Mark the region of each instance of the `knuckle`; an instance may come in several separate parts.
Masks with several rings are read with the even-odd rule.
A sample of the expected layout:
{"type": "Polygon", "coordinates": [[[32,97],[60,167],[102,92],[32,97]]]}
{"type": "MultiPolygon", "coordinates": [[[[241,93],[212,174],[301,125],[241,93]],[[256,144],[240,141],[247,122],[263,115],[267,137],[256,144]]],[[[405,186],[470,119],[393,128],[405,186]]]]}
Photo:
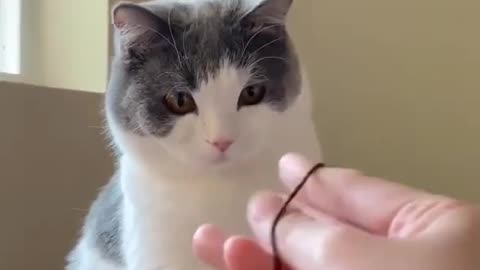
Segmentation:
{"type": "Polygon", "coordinates": [[[327,232],[326,232],[321,246],[323,247],[319,253],[323,258],[329,260],[333,260],[339,256],[341,256],[343,250],[345,250],[351,242],[352,237],[351,236],[351,231],[344,227],[339,227],[327,232]]]}
{"type": "Polygon", "coordinates": [[[305,216],[301,212],[297,211],[292,211],[294,212],[290,212],[282,218],[278,224],[278,231],[280,236],[281,234],[283,238],[286,245],[289,245],[297,241],[301,232],[302,227],[298,226],[300,221],[305,221],[305,216]]]}

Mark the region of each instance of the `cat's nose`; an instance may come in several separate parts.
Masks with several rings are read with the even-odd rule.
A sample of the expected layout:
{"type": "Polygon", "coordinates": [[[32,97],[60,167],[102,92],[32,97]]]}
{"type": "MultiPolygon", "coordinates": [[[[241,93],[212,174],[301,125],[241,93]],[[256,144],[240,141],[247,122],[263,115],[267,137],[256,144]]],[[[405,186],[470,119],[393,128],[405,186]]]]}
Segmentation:
{"type": "Polygon", "coordinates": [[[218,139],[211,142],[211,145],[218,149],[222,153],[227,151],[230,146],[234,143],[234,141],[229,139],[218,139]]]}

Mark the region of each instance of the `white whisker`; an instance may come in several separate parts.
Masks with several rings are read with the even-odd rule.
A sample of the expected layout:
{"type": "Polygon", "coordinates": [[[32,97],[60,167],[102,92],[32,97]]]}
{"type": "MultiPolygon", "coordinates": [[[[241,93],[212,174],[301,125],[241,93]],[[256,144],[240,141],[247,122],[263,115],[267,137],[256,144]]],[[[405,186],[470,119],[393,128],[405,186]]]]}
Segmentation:
{"type": "Polygon", "coordinates": [[[173,10],[174,9],[170,9],[168,15],[168,23],[171,36],[174,46],[175,50],[176,50],[179,63],[180,66],[181,64],[181,58],[180,53],[177,47],[177,45],[175,39],[173,35],[173,31],[171,25],[171,14],[173,10]]]}
{"type": "Polygon", "coordinates": [[[248,41],[244,47],[243,51],[242,52],[241,57],[242,59],[247,49],[250,44],[254,39],[257,36],[262,32],[268,29],[279,26],[279,25],[274,24],[276,25],[271,25],[263,28],[257,31],[248,41]]]}
{"type": "Polygon", "coordinates": [[[136,28],[140,29],[152,31],[153,33],[157,34],[161,37],[166,41],[167,41],[169,45],[170,45],[175,49],[176,49],[173,43],[166,37],[161,33],[150,27],[148,27],[141,25],[136,25],[127,30],[125,31],[132,31],[130,30],[136,28]]]}
{"type": "Polygon", "coordinates": [[[281,60],[285,62],[286,62],[288,61],[284,58],[280,57],[271,56],[269,57],[264,57],[257,60],[249,65],[250,66],[254,66],[260,62],[264,60],[272,59],[281,60]]]}
{"type": "Polygon", "coordinates": [[[165,75],[172,75],[177,76],[178,74],[174,72],[173,72],[165,71],[167,72],[163,72],[161,73],[156,75],[157,78],[159,78],[165,75]]]}
{"type": "Polygon", "coordinates": [[[185,40],[186,32],[187,32],[185,28],[182,36],[183,50],[183,55],[184,59],[188,59],[188,55],[187,57],[186,52],[185,40]]]}
{"type": "Polygon", "coordinates": [[[253,52],[252,55],[256,54],[258,52],[268,46],[274,43],[283,39],[284,38],[278,38],[276,39],[275,39],[265,44],[253,52]]]}
{"type": "Polygon", "coordinates": [[[263,83],[269,81],[269,80],[265,75],[261,73],[255,72],[256,73],[252,73],[251,84],[258,84],[263,83]]]}

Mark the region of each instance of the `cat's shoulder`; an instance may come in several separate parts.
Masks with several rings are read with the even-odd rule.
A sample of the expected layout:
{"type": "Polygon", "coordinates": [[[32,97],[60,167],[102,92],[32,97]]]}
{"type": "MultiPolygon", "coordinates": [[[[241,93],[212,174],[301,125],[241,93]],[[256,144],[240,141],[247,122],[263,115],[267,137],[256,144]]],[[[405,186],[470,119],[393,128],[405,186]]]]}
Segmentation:
{"type": "Polygon", "coordinates": [[[93,203],[87,216],[84,230],[87,238],[91,245],[95,246],[106,258],[116,261],[121,261],[121,235],[122,203],[124,199],[121,189],[120,182],[118,174],[115,174],[110,180],[99,192],[97,198],[93,203]]]}

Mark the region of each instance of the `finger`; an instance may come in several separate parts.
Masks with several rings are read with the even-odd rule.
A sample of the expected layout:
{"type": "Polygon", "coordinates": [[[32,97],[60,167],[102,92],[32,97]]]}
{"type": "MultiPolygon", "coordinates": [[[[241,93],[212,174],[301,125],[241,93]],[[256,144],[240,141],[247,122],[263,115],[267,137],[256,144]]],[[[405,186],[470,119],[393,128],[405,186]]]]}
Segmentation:
{"type": "MultiPolygon", "coordinates": [[[[422,192],[394,183],[363,175],[357,171],[345,169],[324,168],[319,170],[314,174],[300,193],[299,198],[305,200],[315,208],[333,216],[375,233],[386,234],[393,219],[401,208],[411,202],[427,195],[422,192]]],[[[283,182],[291,189],[298,185],[308,171],[312,167],[313,163],[296,154],[287,154],[279,161],[280,175],[283,182]]]]}
{"type": "Polygon", "coordinates": [[[196,257],[205,263],[208,264],[216,269],[227,269],[225,264],[223,250],[224,245],[226,238],[223,232],[219,229],[212,225],[203,225],[198,229],[194,235],[193,240],[193,251],[196,257]]]}
{"type": "MultiPolygon", "coordinates": [[[[331,218],[327,216],[322,217],[317,213],[318,218],[313,218],[308,216],[301,212],[301,209],[292,209],[279,222],[276,232],[277,242],[281,258],[295,269],[322,269],[322,267],[331,267],[331,256],[325,254],[331,254],[335,251],[339,252],[346,249],[347,244],[351,250],[360,243],[365,244],[365,236],[359,237],[361,232],[356,230],[345,224],[332,222],[331,218]],[[337,239],[338,232],[347,232],[350,236],[337,239]]],[[[280,196],[269,193],[262,193],[253,198],[249,205],[248,218],[252,228],[260,243],[267,251],[271,251],[271,243],[270,234],[272,227],[273,221],[284,201],[280,196]]]]}
{"type": "MultiPolygon", "coordinates": [[[[232,237],[226,241],[224,248],[225,255],[225,259],[227,266],[229,270],[268,270],[273,269],[273,261],[272,256],[263,249],[255,242],[249,239],[242,237],[232,237]]],[[[286,265],[283,269],[287,270],[286,265]]]]}

